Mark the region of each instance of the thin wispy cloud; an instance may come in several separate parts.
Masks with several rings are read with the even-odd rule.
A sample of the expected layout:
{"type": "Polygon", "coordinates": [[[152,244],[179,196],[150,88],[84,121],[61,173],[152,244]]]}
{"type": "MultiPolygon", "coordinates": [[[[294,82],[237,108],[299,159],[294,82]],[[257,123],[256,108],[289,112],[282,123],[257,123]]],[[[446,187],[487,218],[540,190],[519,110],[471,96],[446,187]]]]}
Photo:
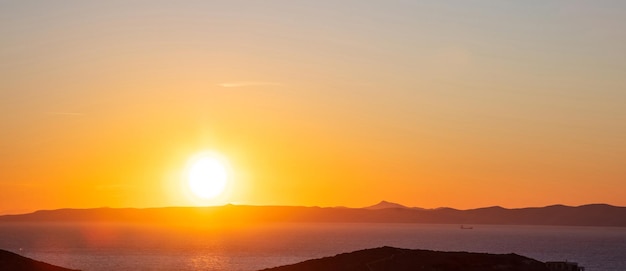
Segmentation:
{"type": "Polygon", "coordinates": [[[228,82],[217,84],[218,86],[228,88],[253,87],[254,86],[282,86],[283,84],[279,82],[275,82],[255,81],[239,81],[237,82],[228,82]]]}
{"type": "Polygon", "coordinates": [[[46,112],[46,114],[50,115],[67,116],[81,116],[85,115],[84,113],[76,112],[46,112]]]}

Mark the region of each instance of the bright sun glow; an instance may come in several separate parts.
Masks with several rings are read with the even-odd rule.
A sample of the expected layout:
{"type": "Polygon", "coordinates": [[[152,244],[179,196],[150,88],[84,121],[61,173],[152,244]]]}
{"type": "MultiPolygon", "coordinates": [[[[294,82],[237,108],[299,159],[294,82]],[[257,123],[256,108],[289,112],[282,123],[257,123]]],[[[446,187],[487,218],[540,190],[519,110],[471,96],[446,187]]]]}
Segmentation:
{"type": "Polygon", "coordinates": [[[217,159],[209,157],[203,157],[193,161],[188,172],[188,181],[189,187],[192,193],[197,196],[204,199],[211,199],[216,197],[223,193],[226,187],[228,176],[225,166],[217,159]]]}

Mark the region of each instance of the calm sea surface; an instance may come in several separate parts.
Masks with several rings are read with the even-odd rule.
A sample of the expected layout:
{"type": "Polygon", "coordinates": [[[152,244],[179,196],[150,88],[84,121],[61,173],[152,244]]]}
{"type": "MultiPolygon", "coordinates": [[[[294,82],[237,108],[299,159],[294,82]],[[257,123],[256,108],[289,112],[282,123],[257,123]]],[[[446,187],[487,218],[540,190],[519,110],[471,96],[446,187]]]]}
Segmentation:
{"type": "Polygon", "coordinates": [[[252,228],[191,229],[115,224],[81,224],[77,225],[51,224],[23,224],[7,223],[0,225],[0,248],[18,253],[22,255],[61,266],[89,271],[182,270],[256,270],[361,249],[383,246],[450,251],[465,251],[499,253],[516,253],[543,261],[566,260],[577,262],[590,271],[626,271],[626,228],[475,225],[473,230],[461,230],[458,225],[406,224],[282,224],[264,225],[252,228]]]}

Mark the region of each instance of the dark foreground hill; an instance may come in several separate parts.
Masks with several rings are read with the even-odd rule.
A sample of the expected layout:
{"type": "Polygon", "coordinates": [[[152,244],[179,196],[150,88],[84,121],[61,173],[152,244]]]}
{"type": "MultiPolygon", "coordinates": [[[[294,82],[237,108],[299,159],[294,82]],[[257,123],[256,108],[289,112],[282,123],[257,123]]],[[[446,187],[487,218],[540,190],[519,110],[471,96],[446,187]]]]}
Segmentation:
{"type": "Polygon", "coordinates": [[[174,223],[200,225],[235,224],[251,225],[255,222],[273,222],[378,223],[419,223],[454,224],[547,225],[590,226],[607,226],[626,227],[626,207],[619,207],[603,204],[584,205],[576,207],[557,205],[542,207],[511,209],[499,207],[490,207],[466,210],[460,210],[449,208],[428,209],[410,208],[391,203],[377,204],[374,209],[368,208],[330,208],[287,206],[253,206],[231,205],[208,207],[173,207],[140,209],[126,208],[69,209],[41,211],[28,214],[0,216],[0,222],[98,222],[163,223],[170,224],[174,223]]]}
{"type": "Polygon", "coordinates": [[[515,254],[495,254],[460,252],[444,252],[424,250],[414,250],[389,247],[381,247],[340,254],[335,256],[305,261],[296,264],[266,269],[262,271],[317,271],[321,270],[330,271],[381,271],[385,270],[404,271],[412,270],[435,271],[532,271],[548,271],[546,265],[542,262],[515,254]]]}
{"type": "Polygon", "coordinates": [[[74,270],[65,268],[53,265],[27,258],[22,256],[5,250],[0,250],[0,270],[5,271],[76,271],[74,270]]]}

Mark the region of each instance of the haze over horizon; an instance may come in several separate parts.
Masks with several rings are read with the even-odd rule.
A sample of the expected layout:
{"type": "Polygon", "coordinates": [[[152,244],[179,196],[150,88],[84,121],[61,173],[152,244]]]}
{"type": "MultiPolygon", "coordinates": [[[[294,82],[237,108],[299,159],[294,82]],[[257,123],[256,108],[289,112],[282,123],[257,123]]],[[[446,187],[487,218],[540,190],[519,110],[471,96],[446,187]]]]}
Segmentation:
{"type": "Polygon", "coordinates": [[[364,207],[383,200],[424,208],[449,207],[467,209],[497,205],[512,208],[561,204],[575,206],[596,203],[626,206],[626,105],[626,1],[552,1],[548,2],[456,1],[132,1],[2,1],[0,9],[0,214],[59,208],[195,206],[227,204],[364,207]],[[207,185],[205,179],[220,180],[207,185]]]}

